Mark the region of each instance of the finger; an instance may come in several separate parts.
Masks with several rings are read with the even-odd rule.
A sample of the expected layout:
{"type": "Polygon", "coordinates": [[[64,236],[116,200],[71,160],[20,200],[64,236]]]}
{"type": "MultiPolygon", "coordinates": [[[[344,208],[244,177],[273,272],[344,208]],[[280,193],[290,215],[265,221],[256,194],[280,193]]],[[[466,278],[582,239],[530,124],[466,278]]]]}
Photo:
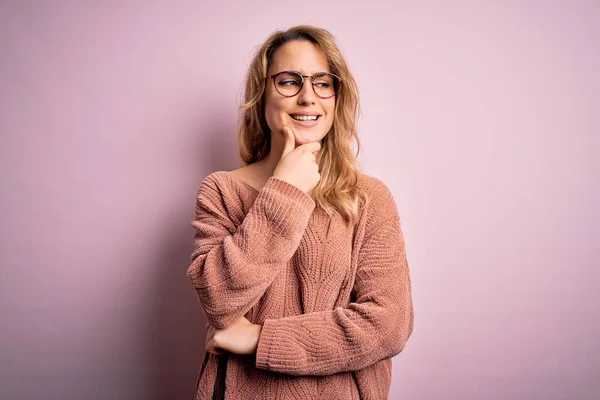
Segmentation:
{"type": "Polygon", "coordinates": [[[295,136],[293,132],[289,127],[285,126],[284,125],[283,132],[285,141],[283,153],[282,152],[281,158],[285,157],[288,154],[295,149],[295,136]]]}
{"type": "Polygon", "coordinates": [[[208,341],[205,346],[205,350],[210,353],[215,354],[216,349],[213,341],[211,340],[212,341],[208,341]]]}
{"type": "Polygon", "coordinates": [[[205,347],[205,350],[210,353],[213,354],[217,355],[221,355],[226,353],[224,350],[217,347],[216,346],[215,342],[211,340],[212,341],[209,341],[205,347]]]}

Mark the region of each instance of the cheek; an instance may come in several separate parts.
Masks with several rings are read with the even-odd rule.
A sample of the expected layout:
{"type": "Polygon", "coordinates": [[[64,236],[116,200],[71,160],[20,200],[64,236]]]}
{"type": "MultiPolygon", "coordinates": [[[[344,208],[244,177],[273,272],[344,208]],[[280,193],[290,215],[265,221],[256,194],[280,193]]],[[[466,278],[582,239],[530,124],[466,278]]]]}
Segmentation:
{"type": "Polygon", "coordinates": [[[333,121],[334,116],[335,112],[335,102],[331,102],[330,104],[327,104],[323,107],[326,114],[327,122],[328,127],[330,128],[333,121]]]}
{"type": "Polygon", "coordinates": [[[271,131],[276,131],[282,129],[282,125],[281,116],[283,108],[281,102],[274,101],[272,98],[267,97],[265,100],[265,109],[264,109],[266,121],[271,131]]]}

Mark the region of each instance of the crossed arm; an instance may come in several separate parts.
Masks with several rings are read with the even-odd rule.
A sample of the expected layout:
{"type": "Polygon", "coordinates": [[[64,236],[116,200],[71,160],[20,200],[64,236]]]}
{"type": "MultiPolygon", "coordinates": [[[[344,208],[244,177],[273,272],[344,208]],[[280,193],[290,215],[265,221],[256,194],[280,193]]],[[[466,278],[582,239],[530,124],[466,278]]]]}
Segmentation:
{"type": "Polygon", "coordinates": [[[344,371],[358,370],[399,353],[412,333],[414,318],[411,295],[411,285],[403,237],[395,201],[386,186],[381,183],[370,193],[370,204],[367,211],[364,237],[358,253],[357,270],[352,296],[354,301],[346,307],[275,319],[267,319],[262,326],[250,323],[243,317],[258,301],[294,253],[301,239],[314,206],[312,199],[295,187],[272,177],[261,191],[241,225],[237,229],[227,216],[224,206],[218,202],[214,189],[208,185],[200,186],[194,226],[197,230],[192,261],[187,274],[195,288],[212,329],[207,337],[216,351],[228,351],[244,354],[256,353],[256,367],[294,375],[326,375],[344,371]]]}

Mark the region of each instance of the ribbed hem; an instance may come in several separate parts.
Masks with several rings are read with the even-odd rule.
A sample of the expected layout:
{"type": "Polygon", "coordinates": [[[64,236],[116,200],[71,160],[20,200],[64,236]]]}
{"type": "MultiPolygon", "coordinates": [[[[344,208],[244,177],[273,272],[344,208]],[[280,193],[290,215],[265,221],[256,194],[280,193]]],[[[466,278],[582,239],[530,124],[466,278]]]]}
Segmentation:
{"type": "Polygon", "coordinates": [[[274,330],[271,326],[270,322],[268,319],[264,321],[256,352],[256,367],[260,369],[269,369],[269,355],[274,344],[274,330]]]}
{"type": "Polygon", "coordinates": [[[279,191],[284,195],[288,197],[292,200],[296,201],[305,207],[314,208],[315,204],[311,197],[306,193],[297,187],[287,182],[275,177],[270,177],[266,184],[265,184],[263,188],[271,189],[279,191]]]}
{"type": "MultiPolygon", "coordinates": [[[[301,331],[298,330],[298,325],[290,322],[286,323],[285,319],[268,319],[264,321],[256,352],[256,367],[258,368],[271,370],[275,369],[280,372],[290,372],[307,365],[306,353],[298,351],[298,347],[288,345],[291,341],[293,343],[298,341],[303,342],[301,331]]],[[[319,349],[313,348],[308,352],[313,353],[317,353],[319,349]]],[[[309,343],[304,342],[305,346],[311,347],[309,343]]]]}
{"type": "Polygon", "coordinates": [[[266,184],[262,188],[255,202],[259,204],[265,216],[272,226],[281,234],[298,234],[297,229],[299,225],[305,227],[316,205],[312,198],[306,193],[295,186],[284,181],[274,177],[270,177],[266,184]]]}

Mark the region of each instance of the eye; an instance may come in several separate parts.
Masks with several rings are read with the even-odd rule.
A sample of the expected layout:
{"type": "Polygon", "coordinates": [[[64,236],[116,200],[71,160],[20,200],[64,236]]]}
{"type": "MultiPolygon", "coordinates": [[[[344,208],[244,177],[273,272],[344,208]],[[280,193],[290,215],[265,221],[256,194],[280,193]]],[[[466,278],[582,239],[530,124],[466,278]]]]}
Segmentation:
{"type": "Polygon", "coordinates": [[[321,88],[329,88],[331,86],[330,83],[329,83],[325,81],[318,81],[314,83],[315,86],[321,88]]]}
{"type": "Polygon", "coordinates": [[[333,78],[330,74],[319,73],[314,76],[313,81],[315,87],[321,89],[328,89],[333,86],[333,78]]]}
{"type": "Polygon", "coordinates": [[[278,83],[279,86],[294,86],[299,85],[299,82],[297,80],[291,79],[286,79],[284,80],[280,80],[278,83]]]}

